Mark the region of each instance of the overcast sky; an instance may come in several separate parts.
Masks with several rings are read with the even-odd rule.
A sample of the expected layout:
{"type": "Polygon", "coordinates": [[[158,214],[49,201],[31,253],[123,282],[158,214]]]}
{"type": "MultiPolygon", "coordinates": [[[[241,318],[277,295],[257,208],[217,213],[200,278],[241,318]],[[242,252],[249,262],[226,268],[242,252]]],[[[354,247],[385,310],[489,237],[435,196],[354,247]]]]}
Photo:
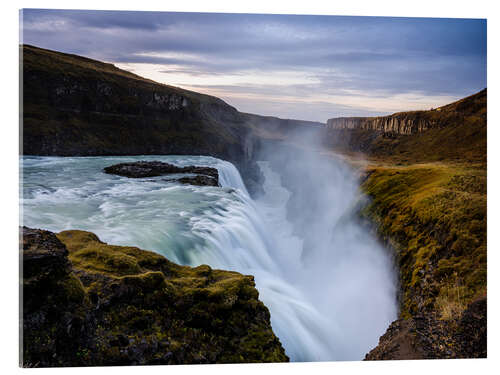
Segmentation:
{"type": "Polygon", "coordinates": [[[227,14],[148,12],[24,10],[21,15],[22,43],[85,56],[113,63],[119,67],[160,82],[218,96],[241,111],[290,118],[325,121],[330,117],[386,114],[398,111],[436,107],[474,93],[486,87],[486,21],[469,19],[403,18],[227,14]]]}

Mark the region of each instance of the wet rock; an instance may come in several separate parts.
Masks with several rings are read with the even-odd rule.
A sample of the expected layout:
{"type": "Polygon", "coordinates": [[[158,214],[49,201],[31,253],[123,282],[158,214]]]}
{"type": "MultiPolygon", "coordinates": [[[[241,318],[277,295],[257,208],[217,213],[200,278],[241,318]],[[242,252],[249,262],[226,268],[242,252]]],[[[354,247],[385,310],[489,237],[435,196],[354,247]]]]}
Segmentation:
{"type": "Polygon", "coordinates": [[[184,184],[189,184],[199,186],[219,186],[217,179],[216,179],[212,177],[201,175],[197,175],[199,176],[191,177],[183,177],[178,179],[177,181],[184,184]]]}
{"type": "Polygon", "coordinates": [[[457,343],[464,358],[487,358],[487,298],[484,296],[473,301],[465,311],[460,320],[454,338],[457,343]]]}
{"type": "Polygon", "coordinates": [[[23,267],[23,276],[26,280],[33,277],[38,279],[56,277],[63,275],[69,271],[69,265],[67,257],[68,253],[65,246],[61,243],[53,233],[47,231],[39,230],[23,227],[20,232],[20,239],[22,251],[23,267]]]}
{"type": "Polygon", "coordinates": [[[137,162],[123,163],[117,164],[104,168],[104,172],[108,174],[112,174],[132,178],[154,177],[175,174],[195,174],[198,176],[192,177],[183,177],[177,180],[182,183],[203,186],[219,186],[218,176],[218,169],[210,167],[192,166],[179,167],[168,163],[157,161],[139,161],[137,162]]]}

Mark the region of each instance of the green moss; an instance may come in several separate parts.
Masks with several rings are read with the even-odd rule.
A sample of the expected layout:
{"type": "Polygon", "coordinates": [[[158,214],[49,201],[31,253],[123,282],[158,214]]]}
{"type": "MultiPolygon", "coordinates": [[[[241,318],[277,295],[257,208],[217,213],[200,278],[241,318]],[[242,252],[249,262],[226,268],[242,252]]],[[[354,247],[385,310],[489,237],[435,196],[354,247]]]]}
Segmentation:
{"type": "Polygon", "coordinates": [[[76,303],[82,303],[86,297],[86,293],[82,283],[81,283],[80,279],[73,274],[71,274],[61,282],[65,295],[69,302],[76,303]]]}

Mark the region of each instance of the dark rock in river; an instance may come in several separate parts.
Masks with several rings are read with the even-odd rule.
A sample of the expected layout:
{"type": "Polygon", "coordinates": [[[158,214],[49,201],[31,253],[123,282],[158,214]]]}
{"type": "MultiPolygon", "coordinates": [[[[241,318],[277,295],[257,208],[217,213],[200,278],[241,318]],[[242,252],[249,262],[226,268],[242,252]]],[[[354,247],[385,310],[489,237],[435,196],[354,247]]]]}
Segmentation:
{"type": "Polygon", "coordinates": [[[198,176],[190,177],[183,177],[178,179],[177,181],[184,184],[189,184],[199,186],[219,186],[217,179],[214,178],[209,176],[199,175],[198,176]]]}
{"type": "Polygon", "coordinates": [[[56,234],[46,231],[23,227],[21,231],[22,287],[21,291],[22,345],[21,367],[86,366],[213,363],[256,362],[275,362],[288,361],[283,348],[271,329],[269,311],[258,298],[253,277],[233,272],[211,269],[207,264],[194,268],[175,264],[158,254],[133,247],[113,246],[103,243],[93,233],[80,231],[66,231],[56,234]]]}
{"type": "Polygon", "coordinates": [[[191,174],[196,174],[199,176],[191,177],[184,177],[177,180],[182,183],[197,185],[219,186],[218,177],[218,171],[216,168],[208,167],[193,166],[179,167],[168,163],[157,161],[137,161],[139,162],[121,163],[104,168],[104,172],[108,174],[113,174],[133,178],[153,177],[174,174],[188,173],[191,174]]]}

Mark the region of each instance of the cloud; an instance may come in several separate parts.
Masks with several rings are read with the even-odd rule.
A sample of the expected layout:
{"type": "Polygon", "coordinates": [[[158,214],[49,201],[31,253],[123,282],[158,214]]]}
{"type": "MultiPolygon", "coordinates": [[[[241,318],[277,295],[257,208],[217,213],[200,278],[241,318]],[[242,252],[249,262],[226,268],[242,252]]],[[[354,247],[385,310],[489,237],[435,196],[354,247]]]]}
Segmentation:
{"type": "MultiPolygon", "coordinates": [[[[223,92],[227,101],[258,113],[272,97],[274,115],[304,117],[299,110],[291,111],[290,103],[306,99],[322,114],[322,121],[339,113],[339,97],[344,102],[367,102],[363,106],[353,107],[363,113],[370,107],[375,114],[400,105],[412,106],[425,104],[429,107],[445,103],[430,103],[437,98],[459,98],[486,87],[486,20],[452,19],[269,15],[147,12],[40,10],[23,10],[23,42],[43,47],[86,56],[114,63],[161,82],[177,85],[183,84],[207,93],[223,92]],[[395,97],[408,99],[389,105],[395,97]],[[327,115],[327,104],[331,103],[331,115],[327,115]],[[383,108],[375,108],[384,99],[383,108]],[[246,103],[243,90],[248,90],[246,103]],[[275,79],[283,80],[278,86],[275,79]]],[[[306,115],[319,120],[312,110],[306,115]]]]}

